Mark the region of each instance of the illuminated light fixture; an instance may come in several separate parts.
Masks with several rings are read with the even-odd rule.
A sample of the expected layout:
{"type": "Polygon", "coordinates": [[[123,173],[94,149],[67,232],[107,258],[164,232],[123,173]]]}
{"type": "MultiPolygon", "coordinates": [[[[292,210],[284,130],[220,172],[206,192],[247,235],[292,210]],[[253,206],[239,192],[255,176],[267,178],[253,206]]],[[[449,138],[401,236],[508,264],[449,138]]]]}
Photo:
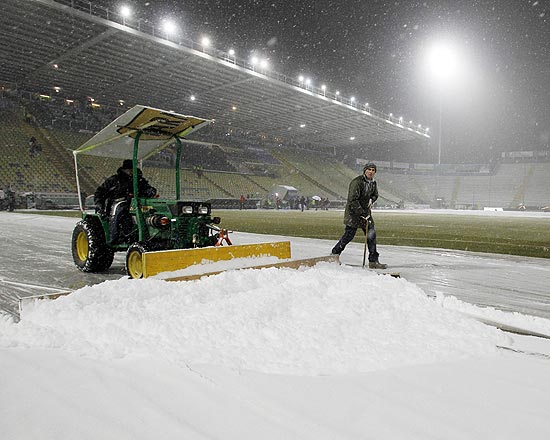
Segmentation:
{"type": "Polygon", "coordinates": [[[311,79],[309,78],[308,77],[305,81],[306,86],[309,86],[311,83],[311,79]]]}
{"type": "Polygon", "coordinates": [[[426,130],[427,133],[429,130],[430,130],[428,126],[425,130],[426,130]]]}
{"type": "Polygon", "coordinates": [[[70,104],[74,103],[74,100],[68,99],[65,100],[66,104],[70,104]]]}
{"type": "Polygon", "coordinates": [[[176,33],[177,31],[177,27],[175,23],[173,21],[169,20],[165,20],[162,25],[162,28],[167,35],[172,35],[176,33]]]}
{"type": "Polygon", "coordinates": [[[94,108],[99,108],[102,106],[99,104],[94,102],[95,103],[93,103],[90,105],[94,108]]]}
{"type": "Polygon", "coordinates": [[[268,66],[268,61],[265,59],[264,59],[260,61],[260,66],[262,69],[266,69],[268,66]]]}
{"type": "Polygon", "coordinates": [[[55,69],[58,69],[59,68],[58,64],[54,64],[51,66],[55,69]]]}
{"type": "Polygon", "coordinates": [[[301,74],[298,78],[299,82],[302,83],[304,82],[304,78],[301,74]]]}
{"type": "Polygon", "coordinates": [[[351,136],[349,139],[352,141],[355,140],[355,136],[351,136]]]}
{"type": "Polygon", "coordinates": [[[123,100],[118,100],[119,105],[122,105],[120,106],[124,105],[125,101],[123,100]]]}
{"type": "Polygon", "coordinates": [[[191,101],[195,101],[196,99],[195,95],[191,95],[190,98],[191,101]]]}
{"type": "Polygon", "coordinates": [[[399,117],[399,122],[402,122],[403,121],[403,117],[401,117],[403,116],[399,117]]]}
{"type": "Polygon", "coordinates": [[[339,90],[338,92],[337,90],[335,93],[335,97],[336,101],[337,99],[340,94],[339,90]]]}
{"type": "Polygon", "coordinates": [[[88,97],[88,98],[90,102],[94,102],[96,100],[92,97],[88,97]]]}
{"type": "Polygon", "coordinates": [[[323,96],[326,96],[326,85],[322,84],[324,85],[321,85],[321,89],[323,93],[323,96]]]}
{"type": "Polygon", "coordinates": [[[232,110],[235,111],[237,110],[237,106],[233,105],[235,106],[232,106],[232,110]]]}
{"type": "Polygon", "coordinates": [[[132,11],[130,7],[126,5],[122,5],[119,10],[120,14],[123,18],[124,19],[128,18],[132,15],[132,11]]]}
{"type": "Polygon", "coordinates": [[[259,61],[257,57],[255,56],[254,55],[251,59],[251,63],[253,66],[257,65],[259,61]]]}
{"type": "Polygon", "coordinates": [[[419,129],[422,128],[421,124],[418,124],[418,127],[419,129]]]}
{"type": "Polygon", "coordinates": [[[355,97],[352,96],[350,99],[350,103],[353,104],[355,101],[355,97]]]}
{"type": "Polygon", "coordinates": [[[201,44],[203,47],[204,48],[209,47],[211,42],[210,43],[210,39],[206,36],[204,36],[201,40],[201,44]]]}
{"type": "Polygon", "coordinates": [[[452,76],[457,74],[462,66],[459,63],[459,59],[458,48],[450,42],[446,41],[441,41],[431,46],[427,54],[427,64],[436,80],[441,82],[450,79],[452,76]]]}
{"type": "Polygon", "coordinates": [[[393,113],[389,113],[389,117],[393,117],[393,113]]]}
{"type": "Polygon", "coordinates": [[[300,128],[304,128],[306,125],[307,124],[300,124],[300,128]]]}
{"type": "Polygon", "coordinates": [[[56,86],[52,88],[54,89],[54,91],[58,93],[61,91],[61,87],[56,86]]]}
{"type": "Polygon", "coordinates": [[[235,51],[234,49],[230,49],[228,52],[228,55],[234,57],[235,55],[235,51]]]}

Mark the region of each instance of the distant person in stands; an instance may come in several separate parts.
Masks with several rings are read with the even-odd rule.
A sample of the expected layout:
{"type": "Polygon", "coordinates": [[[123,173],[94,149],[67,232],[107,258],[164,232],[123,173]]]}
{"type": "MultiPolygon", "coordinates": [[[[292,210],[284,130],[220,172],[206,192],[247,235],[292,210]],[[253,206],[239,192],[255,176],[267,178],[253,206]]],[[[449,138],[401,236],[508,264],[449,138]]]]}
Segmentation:
{"type": "MultiPolygon", "coordinates": [[[[105,182],[98,187],[94,195],[96,212],[103,217],[110,217],[109,228],[111,243],[123,242],[124,237],[131,233],[132,227],[132,222],[129,212],[130,201],[133,196],[133,164],[131,159],[125,159],[116,174],[106,179],[105,182]]],[[[157,195],[157,190],[152,186],[148,182],[142,175],[141,171],[138,167],[138,196],[152,198],[157,195]]]]}
{"type": "Polygon", "coordinates": [[[303,212],[306,206],[306,200],[304,196],[302,195],[300,199],[300,208],[302,212],[303,212]]]}
{"type": "Polygon", "coordinates": [[[241,211],[244,207],[246,200],[245,196],[242,193],[239,200],[239,208],[241,211]]]}
{"type": "Polygon", "coordinates": [[[363,232],[367,235],[367,239],[369,268],[374,269],[386,269],[387,265],[379,262],[379,255],[377,251],[376,240],[376,232],[371,210],[373,203],[378,199],[378,193],[377,184],[374,178],[377,169],[375,163],[369,162],[363,167],[363,174],[356,177],[350,182],[347,202],[345,208],[344,219],[345,229],[344,233],[332,250],[332,255],[340,255],[347,245],[355,236],[358,228],[361,228],[363,232]]]}
{"type": "Polygon", "coordinates": [[[35,157],[37,155],[42,151],[42,147],[41,145],[34,136],[29,139],[29,154],[31,157],[35,157]]]}

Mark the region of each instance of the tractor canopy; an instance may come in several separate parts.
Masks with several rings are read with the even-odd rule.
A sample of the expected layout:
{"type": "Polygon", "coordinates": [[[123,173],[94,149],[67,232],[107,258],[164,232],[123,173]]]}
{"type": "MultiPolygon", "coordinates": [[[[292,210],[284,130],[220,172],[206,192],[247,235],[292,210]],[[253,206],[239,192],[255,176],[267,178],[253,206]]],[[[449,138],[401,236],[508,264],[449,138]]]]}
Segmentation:
{"type": "Polygon", "coordinates": [[[139,149],[137,153],[137,160],[146,159],[171,144],[175,138],[184,138],[199,129],[213,122],[213,120],[179,114],[172,112],[141,105],[136,105],[117,118],[77,149],[73,151],[74,156],[81,154],[124,159],[134,157],[134,141],[139,134],[139,149]]]}

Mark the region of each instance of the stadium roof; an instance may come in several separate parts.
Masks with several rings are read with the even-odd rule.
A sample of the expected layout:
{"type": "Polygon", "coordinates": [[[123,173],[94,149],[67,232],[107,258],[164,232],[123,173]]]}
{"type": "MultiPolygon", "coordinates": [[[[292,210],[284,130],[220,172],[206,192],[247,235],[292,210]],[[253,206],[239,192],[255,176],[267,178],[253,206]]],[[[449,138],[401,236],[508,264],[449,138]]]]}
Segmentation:
{"type": "Polygon", "coordinates": [[[66,98],[79,99],[91,97],[99,104],[117,106],[123,100],[125,108],[140,104],[216,120],[216,126],[223,127],[222,133],[231,127],[276,142],[337,148],[423,139],[429,139],[426,129],[384,114],[352,100],[257,66],[218,50],[189,41],[172,41],[149,24],[142,22],[127,22],[119,15],[80,0],[2,0],[0,7],[0,83],[16,84],[18,89],[51,95],[56,93],[66,98]]]}

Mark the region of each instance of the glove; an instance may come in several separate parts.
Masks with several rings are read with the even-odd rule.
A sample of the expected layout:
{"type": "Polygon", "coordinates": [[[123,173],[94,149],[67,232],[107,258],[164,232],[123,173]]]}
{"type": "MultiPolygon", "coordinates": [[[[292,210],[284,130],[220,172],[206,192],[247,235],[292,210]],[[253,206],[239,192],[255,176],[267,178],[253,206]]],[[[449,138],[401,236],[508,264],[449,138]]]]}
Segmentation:
{"type": "Polygon", "coordinates": [[[106,213],[102,205],[98,204],[96,204],[95,207],[95,211],[99,216],[104,217],[106,216],[106,213]]]}
{"type": "Polygon", "coordinates": [[[150,198],[154,198],[157,193],[157,190],[154,188],[148,188],[145,192],[145,197],[150,198]]]}

